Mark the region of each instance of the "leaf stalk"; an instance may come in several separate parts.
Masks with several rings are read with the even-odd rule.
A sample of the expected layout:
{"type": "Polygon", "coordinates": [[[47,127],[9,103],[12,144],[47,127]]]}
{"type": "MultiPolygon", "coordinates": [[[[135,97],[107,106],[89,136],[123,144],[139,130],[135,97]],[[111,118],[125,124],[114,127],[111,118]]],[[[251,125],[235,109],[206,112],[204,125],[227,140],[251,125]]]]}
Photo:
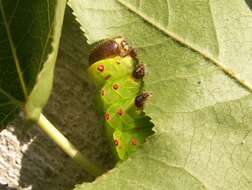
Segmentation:
{"type": "Polygon", "coordinates": [[[40,114],[40,116],[37,122],[38,126],[58,145],[61,149],[77,163],[86,171],[92,175],[93,176],[99,176],[103,174],[104,172],[105,171],[92,163],[84,156],[81,153],[58,129],[56,129],[50,121],[42,114],[40,114]]]}

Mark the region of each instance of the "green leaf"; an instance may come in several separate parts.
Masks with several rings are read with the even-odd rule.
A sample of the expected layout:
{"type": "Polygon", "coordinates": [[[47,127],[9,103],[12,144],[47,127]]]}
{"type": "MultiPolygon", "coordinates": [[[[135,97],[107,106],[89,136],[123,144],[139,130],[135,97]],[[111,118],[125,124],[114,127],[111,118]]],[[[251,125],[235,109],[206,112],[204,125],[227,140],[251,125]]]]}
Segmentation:
{"type": "Polygon", "coordinates": [[[12,119],[19,109],[26,109],[27,117],[36,120],[48,98],[52,87],[53,74],[58,48],[65,7],[66,2],[53,0],[49,1],[38,1],[0,0],[0,123],[5,124],[12,119]]]}
{"type": "Polygon", "coordinates": [[[153,94],[145,108],[146,113],[150,116],[155,125],[156,134],[149,138],[147,143],[133,156],[125,162],[119,165],[112,171],[99,178],[93,183],[79,185],[75,190],[102,189],[160,189],[209,189],[213,190],[218,189],[228,190],[232,189],[247,190],[252,189],[252,125],[252,52],[252,13],[246,1],[238,0],[215,0],[211,1],[205,0],[188,1],[174,0],[153,1],[123,0],[70,0],[69,2],[89,42],[92,43],[105,38],[121,35],[127,38],[137,51],[140,61],[146,64],[147,74],[145,78],[145,90],[153,94]]]}

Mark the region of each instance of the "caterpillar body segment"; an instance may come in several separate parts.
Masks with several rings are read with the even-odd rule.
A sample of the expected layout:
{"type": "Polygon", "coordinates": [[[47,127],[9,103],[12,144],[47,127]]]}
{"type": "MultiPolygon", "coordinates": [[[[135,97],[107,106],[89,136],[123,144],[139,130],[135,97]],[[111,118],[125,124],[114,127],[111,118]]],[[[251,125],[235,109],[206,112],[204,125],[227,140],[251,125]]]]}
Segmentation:
{"type": "Polygon", "coordinates": [[[129,76],[134,70],[134,66],[132,63],[133,59],[129,56],[125,57],[115,56],[117,57],[104,59],[94,63],[88,69],[88,73],[90,78],[95,84],[95,85],[99,87],[104,85],[108,80],[108,79],[112,80],[121,78],[125,76],[129,76]]]}
{"type": "Polygon", "coordinates": [[[126,160],[129,156],[135,152],[140,145],[144,143],[145,139],[153,133],[150,129],[151,128],[142,127],[141,128],[137,128],[132,130],[127,131],[115,130],[115,132],[113,134],[114,141],[118,142],[114,144],[119,157],[122,160],[126,160]]]}
{"type": "Polygon", "coordinates": [[[138,94],[142,84],[141,85],[141,81],[140,81],[128,76],[125,76],[118,79],[111,79],[107,81],[101,89],[100,92],[101,98],[104,105],[103,104],[104,109],[106,109],[113,103],[117,101],[124,101],[124,102],[128,100],[128,103],[133,101],[129,101],[130,100],[134,99],[136,94],[138,94]],[[127,94],[127,96],[124,95],[127,94]]]}

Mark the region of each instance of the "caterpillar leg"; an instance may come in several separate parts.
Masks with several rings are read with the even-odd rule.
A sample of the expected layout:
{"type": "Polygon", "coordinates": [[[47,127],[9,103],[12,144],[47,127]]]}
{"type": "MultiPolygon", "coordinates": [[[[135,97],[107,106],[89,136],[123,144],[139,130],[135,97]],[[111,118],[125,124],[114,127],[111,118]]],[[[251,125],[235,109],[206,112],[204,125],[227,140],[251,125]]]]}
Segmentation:
{"type": "Polygon", "coordinates": [[[135,68],[132,75],[137,79],[142,79],[144,77],[145,73],[145,68],[144,64],[140,64],[136,65],[136,68],[135,68]]]}
{"type": "Polygon", "coordinates": [[[143,92],[135,98],[135,106],[139,108],[143,108],[143,106],[145,102],[150,95],[150,94],[146,92],[143,92]]]}

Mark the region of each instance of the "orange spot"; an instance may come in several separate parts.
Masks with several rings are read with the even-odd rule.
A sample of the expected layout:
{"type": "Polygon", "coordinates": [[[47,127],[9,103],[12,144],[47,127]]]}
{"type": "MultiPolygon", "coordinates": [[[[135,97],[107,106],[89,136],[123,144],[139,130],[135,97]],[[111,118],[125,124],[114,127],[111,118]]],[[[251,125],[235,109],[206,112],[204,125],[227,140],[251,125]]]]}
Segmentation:
{"type": "Polygon", "coordinates": [[[106,121],[110,119],[110,117],[109,113],[105,113],[104,117],[106,121]]]}
{"type": "Polygon", "coordinates": [[[137,140],[136,139],[132,139],[131,144],[133,145],[137,145],[137,140]]]}
{"type": "Polygon", "coordinates": [[[123,109],[119,108],[117,111],[117,114],[120,116],[122,116],[124,112],[123,109]]]}
{"type": "Polygon", "coordinates": [[[103,72],[104,70],[104,64],[103,66],[102,64],[98,66],[97,69],[99,72],[103,72]]]}
{"type": "Polygon", "coordinates": [[[113,84],[113,89],[116,90],[119,88],[118,84],[113,84]]]}

